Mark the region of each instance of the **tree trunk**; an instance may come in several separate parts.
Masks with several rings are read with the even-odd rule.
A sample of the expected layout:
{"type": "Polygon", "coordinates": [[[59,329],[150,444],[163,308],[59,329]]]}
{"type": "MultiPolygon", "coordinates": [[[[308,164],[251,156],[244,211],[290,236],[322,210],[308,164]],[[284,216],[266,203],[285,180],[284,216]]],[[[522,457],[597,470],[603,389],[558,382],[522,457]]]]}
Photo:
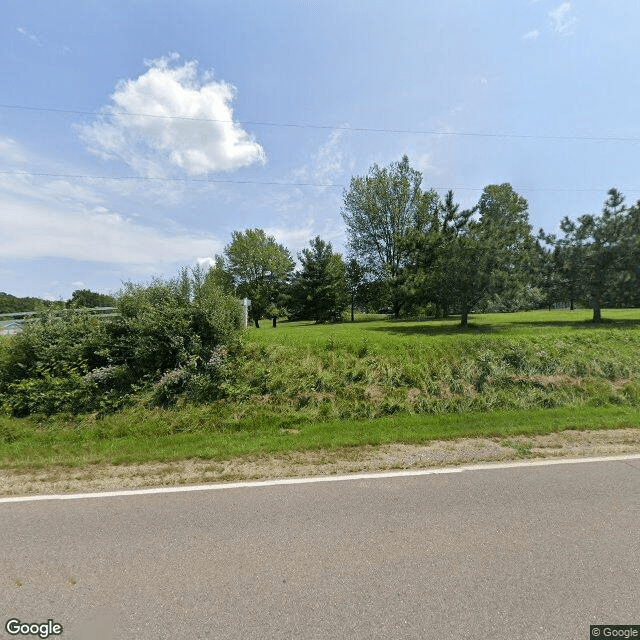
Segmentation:
{"type": "Polygon", "coordinates": [[[601,322],[602,318],[601,313],[601,309],[600,302],[594,302],[593,309],[593,323],[597,323],[601,322]]]}
{"type": "Polygon", "coordinates": [[[351,301],[351,322],[354,322],[354,305],[355,297],[353,293],[352,292],[351,301]]]}
{"type": "Polygon", "coordinates": [[[574,309],[574,301],[572,297],[570,300],[570,310],[573,311],[574,309]]]}
{"type": "Polygon", "coordinates": [[[461,316],[460,327],[463,328],[467,328],[468,324],[468,309],[466,305],[463,305],[462,309],[461,310],[461,316]]]}
{"type": "Polygon", "coordinates": [[[254,323],[256,328],[260,328],[259,322],[259,318],[258,316],[254,316],[254,323]]]}

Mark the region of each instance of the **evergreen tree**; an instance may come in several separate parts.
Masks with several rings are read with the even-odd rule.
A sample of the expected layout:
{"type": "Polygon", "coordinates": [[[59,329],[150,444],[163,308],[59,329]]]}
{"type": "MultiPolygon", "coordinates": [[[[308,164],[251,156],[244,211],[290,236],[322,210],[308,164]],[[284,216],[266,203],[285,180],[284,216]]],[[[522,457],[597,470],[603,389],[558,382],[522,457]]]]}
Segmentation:
{"type": "Polygon", "coordinates": [[[490,185],[485,188],[477,206],[479,220],[468,220],[466,224],[450,243],[447,258],[450,273],[455,274],[450,283],[451,293],[460,312],[462,328],[467,326],[469,312],[487,295],[503,295],[519,286],[524,286],[529,280],[535,244],[528,219],[528,202],[515,192],[508,183],[500,185],[490,185]]]}
{"type": "Polygon", "coordinates": [[[317,324],[328,320],[336,321],[341,319],[343,311],[348,307],[348,297],[346,281],[346,270],[341,255],[333,252],[331,244],[324,241],[317,235],[310,243],[310,248],[304,248],[298,256],[303,267],[298,276],[298,282],[299,290],[302,295],[300,314],[304,317],[313,319],[317,324]]]}
{"type": "Polygon", "coordinates": [[[431,223],[421,229],[414,229],[407,237],[408,248],[404,271],[405,275],[404,289],[406,297],[417,307],[435,303],[437,317],[447,317],[454,302],[452,295],[457,275],[452,265],[452,252],[458,236],[465,231],[476,208],[460,211],[460,205],[454,202],[454,194],[450,189],[445,197],[444,202],[436,201],[436,215],[431,219],[431,223]]]}
{"type": "Polygon", "coordinates": [[[585,215],[579,217],[575,230],[574,238],[579,243],[582,262],[583,273],[589,302],[593,310],[593,322],[600,322],[602,318],[602,307],[614,285],[616,279],[624,270],[623,234],[625,229],[625,214],[624,197],[615,189],[610,189],[601,216],[585,215]]]}

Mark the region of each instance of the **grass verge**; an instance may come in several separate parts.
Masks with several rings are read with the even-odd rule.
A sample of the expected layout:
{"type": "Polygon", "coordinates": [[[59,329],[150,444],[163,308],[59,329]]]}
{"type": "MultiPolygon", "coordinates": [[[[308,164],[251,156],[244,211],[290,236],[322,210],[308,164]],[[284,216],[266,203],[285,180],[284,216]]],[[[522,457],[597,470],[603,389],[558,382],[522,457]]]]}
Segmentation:
{"type": "Polygon", "coordinates": [[[496,411],[489,413],[468,413],[433,415],[400,415],[368,420],[342,420],[297,424],[295,428],[284,428],[276,423],[263,425],[258,429],[249,424],[235,428],[216,427],[208,407],[192,408],[188,425],[181,410],[138,411],[134,409],[116,419],[109,417],[78,428],[77,424],[53,422],[35,429],[30,421],[0,419],[0,465],[7,469],[42,468],[55,465],[74,467],[92,464],[138,464],[154,461],[167,462],[187,459],[228,460],[235,457],[326,449],[331,450],[366,445],[379,445],[393,443],[427,443],[434,440],[476,437],[507,438],[513,436],[555,433],[570,429],[580,430],[640,427],[640,413],[636,407],[622,406],[570,406],[550,409],[496,411]]]}

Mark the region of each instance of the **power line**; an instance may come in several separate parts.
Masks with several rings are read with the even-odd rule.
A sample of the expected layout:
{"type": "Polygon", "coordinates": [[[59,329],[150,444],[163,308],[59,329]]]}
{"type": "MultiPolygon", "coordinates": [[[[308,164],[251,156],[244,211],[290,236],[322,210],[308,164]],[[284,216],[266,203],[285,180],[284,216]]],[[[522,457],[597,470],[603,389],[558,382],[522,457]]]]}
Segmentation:
{"type": "Polygon", "coordinates": [[[157,177],[149,176],[109,176],[77,174],[60,174],[40,172],[8,171],[0,170],[0,175],[15,175],[35,177],[67,178],[78,179],[113,180],[120,181],[132,180],[147,181],[174,182],[216,183],[231,184],[248,184],[282,186],[319,187],[339,188],[343,188],[344,184],[292,182],[218,179],[204,178],[157,177]]]}
{"type": "Polygon", "coordinates": [[[632,143],[640,142],[640,138],[636,137],[616,136],[570,136],[485,132],[455,132],[432,129],[419,130],[415,129],[395,129],[324,125],[244,120],[234,120],[183,116],[122,112],[101,112],[21,105],[0,104],[0,108],[17,110],[73,114],[78,115],[107,116],[144,117],[148,118],[202,122],[233,123],[242,125],[324,130],[375,133],[425,135],[459,137],[472,137],[563,141],[621,142],[632,143]]]}
{"type": "MultiPolygon", "coordinates": [[[[325,183],[297,182],[246,180],[238,180],[202,178],[161,177],[145,176],[113,176],[78,174],[62,174],[42,172],[8,171],[0,170],[0,175],[7,175],[35,177],[61,178],[95,180],[134,181],[144,181],[227,184],[277,186],[294,187],[341,188],[345,188],[345,184],[325,183]]],[[[610,187],[568,188],[543,187],[539,188],[533,187],[524,187],[512,186],[516,191],[529,192],[555,192],[560,193],[564,192],[571,193],[588,192],[606,193],[610,187]]],[[[449,190],[456,191],[483,191],[485,187],[454,186],[450,187],[438,186],[428,187],[437,191],[449,190]]],[[[640,187],[618,187],[619,191],[630,192],[640,192],[640,187]]]]}

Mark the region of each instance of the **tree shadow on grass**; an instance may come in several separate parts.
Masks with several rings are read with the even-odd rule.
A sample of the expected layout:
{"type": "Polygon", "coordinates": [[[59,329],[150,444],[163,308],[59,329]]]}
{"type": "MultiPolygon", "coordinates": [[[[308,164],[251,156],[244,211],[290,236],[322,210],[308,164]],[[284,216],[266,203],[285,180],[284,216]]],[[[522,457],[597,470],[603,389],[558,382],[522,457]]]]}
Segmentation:
{"type": "Polygon", "coordinates": [[[519,333],[518,329],[536,329],[543,332],[545,328],[554,329],[567,329],[580,330],[584,329],[615,330],[636,329],[640,328],[640,319],[617,319],[603,318],[601,322],[595,323],[590,320],[518,320],[493,323],[479,323],[469,322],[466,328],[461,327],[457,318],[452,315],[450,323],[442,324],[443,320],[405,321],[390,321],[387,325],[369,328],[369,330],[404,335],[477,335],[513,333],[519,333]]]}

